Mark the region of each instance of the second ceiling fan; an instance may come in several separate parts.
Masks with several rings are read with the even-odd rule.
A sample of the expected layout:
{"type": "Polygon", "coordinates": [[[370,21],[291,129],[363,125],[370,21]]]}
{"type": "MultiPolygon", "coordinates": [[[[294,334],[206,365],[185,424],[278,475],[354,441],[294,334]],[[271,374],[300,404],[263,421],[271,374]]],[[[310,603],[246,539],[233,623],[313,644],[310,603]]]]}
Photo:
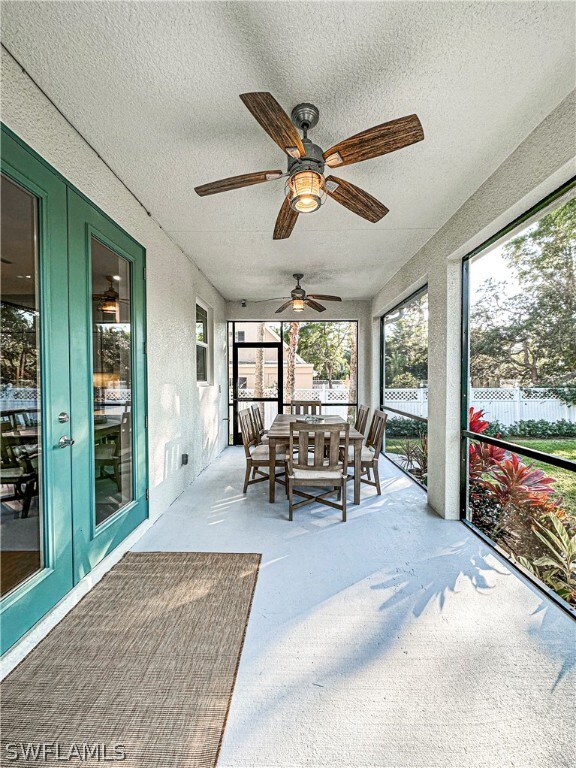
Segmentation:
{"type": "Polygon", "coordinates": [[[288,170],[284,173],[280,170],[270,170],[236,176],[195,187],[197,195],[204,196],[287,177],[286,196],[276,221],[273,239],[284,239],[289,237],[300,213],[311,213],[321,206],[327,195],[354,213],[373,223],[379,221],[388,211],[385,205],[360,188],[338,177],[324,175],[325,166],[334,168],[374,158],[397,150],[423,140],[424,136],[420,121],[415,114],[393,120],[371,128],[342,141],[325,151],[311,141],[306,133],[318,123],[319,111],[313,104],[304,103],[295,106],[290,118],[273,96],[267,92],[241,94],[242,101],[262,127],[288,156],[288,170]],[[297,129],[302,131],[302,139],[297,129]]]}
{"type": "Polygon", "coordinates": [[[276,313],[281,313],[289,307],[296,312],[304,311],[305,305],[319,312],[323,312],[327,308],[315,300],[332,301],[342,302],[342,300],[340,296],[321,294],[307,294],[300,284],[300,280],[305,276],[301,273],[292,274],[297,283],[296,286],[291,292],[290,298],[276,310],[276,313]]]}

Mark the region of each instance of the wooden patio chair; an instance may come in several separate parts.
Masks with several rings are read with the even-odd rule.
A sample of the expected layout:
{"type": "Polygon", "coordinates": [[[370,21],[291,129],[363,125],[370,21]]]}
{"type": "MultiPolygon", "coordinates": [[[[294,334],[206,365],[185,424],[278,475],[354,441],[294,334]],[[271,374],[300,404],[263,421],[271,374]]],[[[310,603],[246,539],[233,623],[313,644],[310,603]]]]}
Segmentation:
{"type": "MultiPolygon", "coordinates": [[[[250,407],[239,411],[238,416],[246,460],[246,469],[243,493],[247,492],[248,485],[269,480],[269,474],[262,471],[260,467],[269,467],[269,445],[261,443],[256,433],[250,407]]],[[[285,453],[277,451],[276,456],[275,466],[285,468],[286,457],[285,453]]],[[[278,473],[277,478],[284,473],[278,473]]]]}
{"type": "MultiPolygon", "coordinates": [[[[262,417],[262,412],[257,404],[252,404],[250,408],[254,429],[259,443],[264,444],[268,444],[269,440],[268,435],[268,430],[264,429],[264,423],[262,417]]],[[[277,442],[276,446],[280,453],[286,452],[288,446],[287,443],[277,442]]]]}
{"type": "Polygon", "coordinates": [[[28,445],[12,446],[12,454],[16,463],[12,466],[6,466],[3,461],[0,470],[0,482],[2,486],[12,486],[12,491],[2,494],[1,502],[16,501],[21,504],[21,509],[15,512],[15,517],[27,518],[29,513],[32,500],[39,493],[38,472],[39,457],[38,452],[38,445],[28,445]]]}
{"type": "MultiPolygon", "coordinates": [[[[383,411],[376,410],[372,419],[366,443],[362,448],[361,455],[361,482],[374,487],[377,489],[377,494],[381,496],[381,488],[380,484],[378,463],[383,441],[387,416],[383,411]],[[375,476],[372,481],[371,473],[375,476]]],[[[354,457],[354,453],[353,448],[349,448],[348,455],[349,463],[353,463],[354,457]]]]}
{"type": "Polygon", "coordinates": [[[315,501],[336,509],[342,511],[342,521],[346,522],[346,489],[349,446],[349,424],[306,424],[293,421],[290,425],[290,439],[288,456],[286,462],[286,477],[289,506],[289,520],[293,521],[293,510],[315,501]],[[328,487],[328,490],[316,495],[294,489],[303,487],[328,487]],[[337,501],[330,500],[325,497],[337,491],[337,501]],[[345,449],[340,453],[341,432],[345,433],[343,444],[345,449]],[[304,497],[303,501],[294,503],[294,494],[304,497]],[[314,450],[310,451],[310,442],[313,442],[314,450]]]}
{"type": "Polygon", "coordinates": [[[267,443],[268,439],[267,435],[268,431],[264,428],[264,424],[261,410],[259,404],[253,404],[249,407],[251,412],[255,431],[260,443],[267,443]]]}
{"type": "Polygon", "coordinates": [[[118,432],[110,442],[99,443],[95,444],[95,466],[98,470],[98,479],[114,479],[118,490],[121,491],[122,487],[121,475],[131,471],[132,459],[132,427],[130,411],[124,411],[121,416],[121,420],[118,426],[118,432]],[[113,475],[109,475],[105,470],[108,467],[112,468],[113,475]]]}
{"type": "Polygon", "coordinates": [[[363,435],[365,435],[366,426],[369,413],[369,408],[363,405],[359,405],[357,412],[354,428],[363,435]]]}
{"type": "Polygon", "coordinates": [[[319,401],[311,400],[313,401],[297,400],[293,400],[290,407],[291,409],[291,414],[298,415],[320,415],[322,411],[322,407],[319,401]]]}

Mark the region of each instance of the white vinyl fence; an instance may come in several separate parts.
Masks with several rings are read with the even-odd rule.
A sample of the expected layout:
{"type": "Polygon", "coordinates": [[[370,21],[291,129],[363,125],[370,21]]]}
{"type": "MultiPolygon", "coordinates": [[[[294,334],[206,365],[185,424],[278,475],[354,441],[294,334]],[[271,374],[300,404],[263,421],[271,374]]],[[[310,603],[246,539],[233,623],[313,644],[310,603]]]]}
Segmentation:
{"type": "MultiPolygon", "coordinates": [[[[327,414],[340,416],[346,420],[348,413],[348,403],[350,396],[348,388],[340,382],[333,382],[333,388],[329,388],[326,381],[319,386],[314,382],[315,386],[310,389],[295,389],[293,400],[316,400],[326,404],[322,410],[327,414]]],[[[277,403],[264,403],[264,416],[265,428],[269,427],[277,413],[277,403]]],[[[239,399],[249,401],[254,397],[255,389],[240,389],[239,394],[239,399]]],[[[264,389],[263,397],[277,397],[277,388],[264,389]]]]}
{"type": "MultiPolygon", "coordinates": [[[[0,392],[0,408],[2,412],[18,410],[36,410],[40,408],[39,396],[41,392],[36,388],[31,388],[4,386],[0,392]]],[[[121,413],[126,405],[131,402],[131,389],[120,388],[101,389],[97,390],[96,396],[99,402],[103,402],[106,404],[108,413],[116,412],[121,413]],[[116,408],[113,407],[117,404],[116,408]]]]}
{"type": "MultiPolygon", "coordinates": [[[[506,426],[522,420],[545,420],[551,422],[562,420],[576,423],[576,407],[567,405],[557,398],[546,396],[546,389],[516,387],[512,388],[472,388],[470,406],[484,411],[488,421],[498,421],[506,426]]],[[[325,382],[310,389],[295,389],[294,400],[317,400],[327,404],[325,412],[346,418],[348,410],[349,390],[339,381],[334,388],[329,388],[325,382]]],[[[428,414],[428,390],[424,388],[408,389],[385,389],[385,405],[425,418],[428,414]]],[[[38,407],[38,389],[6,387],[0,393],[0,407],[2,411],[20,409],[34,409],[38,407]]],[[[102,390],[100,396],[107,404],[117,403],[121,407],[130,401],[130,390],[118,388],[102,390]]],[[[276,412],[274,403],[267,403],[265,411],[266,420],[271,423],[276,412]]],[[[254,390],[240,390],[241,399],[250,400],[254,397],[254,390]]],[[[264,391],[264,396],[275,397],[277,393],[276,388],[264,391]]]]}
{"type": "MultiPolygon", "coordinates": [[[[567,405],[557,398],[546,396],[547,389],[539,388],[472,388],[469,405],[477,409],[482,409],[488,421],[498,421],[506,426],[522,420],[545,420],[552,423],[561,420],[576,422],[576,407],[567,405]]],[[[413,414],[426,417],[428,413],[428,389],[385,389],[384,405],[413,414]]]]}

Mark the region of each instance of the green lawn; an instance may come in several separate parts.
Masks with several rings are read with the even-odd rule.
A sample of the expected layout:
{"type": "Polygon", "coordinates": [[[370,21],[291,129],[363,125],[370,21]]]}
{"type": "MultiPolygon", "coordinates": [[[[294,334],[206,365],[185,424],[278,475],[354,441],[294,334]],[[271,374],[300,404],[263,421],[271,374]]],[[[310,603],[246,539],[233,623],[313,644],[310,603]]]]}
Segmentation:
{"type": "MultiPolygon", "coordinates": [[[[547,475],[555,479],[554,487],[563,498],[567,511],[576,517],[576,473],[551,466],[543,462],[526,459],[527,462],[545,471],[547,475]]],[[[576,439],[572,438],[561,439],[517,438],[510,438],[510,442],[574,461],[576,461],[576,439]]],[[[386,452],[392,454],[403,455],[404,451],[402,447],[407,441],[418,442],[418,438],[404,438],[392,437],[386,439],[386,452]]]]}
{"type": "Polygon", "coordinates": [[[576,461],[576,438],[558,438],[552,439],[530,438],[510,438],[510,442],[527,447],[574,461],[576,461]]]}
{"type": "Polygon", "coordinates": [[[418,438],[410,438],[392,437],[390,438],[386,438],[385,449],[387,453],[398,454],[403,455],[404,453],[403,446],[406,442],[415,443],[419,442],[418,438]]]}
{"type": "MultiPolygon", "coordinates": [[[[576,518],[576,473],[571,471],[553,467],[548,464],[528,459],[527,461],[535,466],[540,468],[556,480],[554,487],[563,498],[567,511],[576,518]]],[[[535,439],[514,438],[510,440],[517,444],[574,461],[576,461],[576,439],[571,438],[563,439],[535,439]]]]}

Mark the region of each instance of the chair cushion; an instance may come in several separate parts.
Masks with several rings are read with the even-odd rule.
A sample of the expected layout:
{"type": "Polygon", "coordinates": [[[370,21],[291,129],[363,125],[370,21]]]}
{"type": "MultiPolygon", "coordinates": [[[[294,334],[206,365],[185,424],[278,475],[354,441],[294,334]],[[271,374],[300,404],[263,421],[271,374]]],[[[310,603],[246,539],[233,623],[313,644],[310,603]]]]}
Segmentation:
{"type": "MultiPolygon", "coordinates": [[[[362,446],[361,457],[361,462],[371,462],[374,458],[375,454],[373,448],[371,447],[362,446]]],[[[350,445],[349,449],[348,458],[349,463],[354,461],[354,447],[350,445]]]]}
{"type": "Polygon", "coordinates": [[[338,483],[341,480],[343,475],[341,470],[323,470],[319,468],[317,469],[294,469],[293,476],[295,480],[304,480],[308,481],[321,480],[333,480],[338,483]]]}
{"type": "MultiPolygon", "coordinates": [[[[250,449],[251,458],[256,461],[269,461],[269,444],[259,444],[261,445],[252,446],[250,449]]],[[[276,461],[285,461],[286,455],[284,453],[277,451],[276,456],[276,461]]]]}

